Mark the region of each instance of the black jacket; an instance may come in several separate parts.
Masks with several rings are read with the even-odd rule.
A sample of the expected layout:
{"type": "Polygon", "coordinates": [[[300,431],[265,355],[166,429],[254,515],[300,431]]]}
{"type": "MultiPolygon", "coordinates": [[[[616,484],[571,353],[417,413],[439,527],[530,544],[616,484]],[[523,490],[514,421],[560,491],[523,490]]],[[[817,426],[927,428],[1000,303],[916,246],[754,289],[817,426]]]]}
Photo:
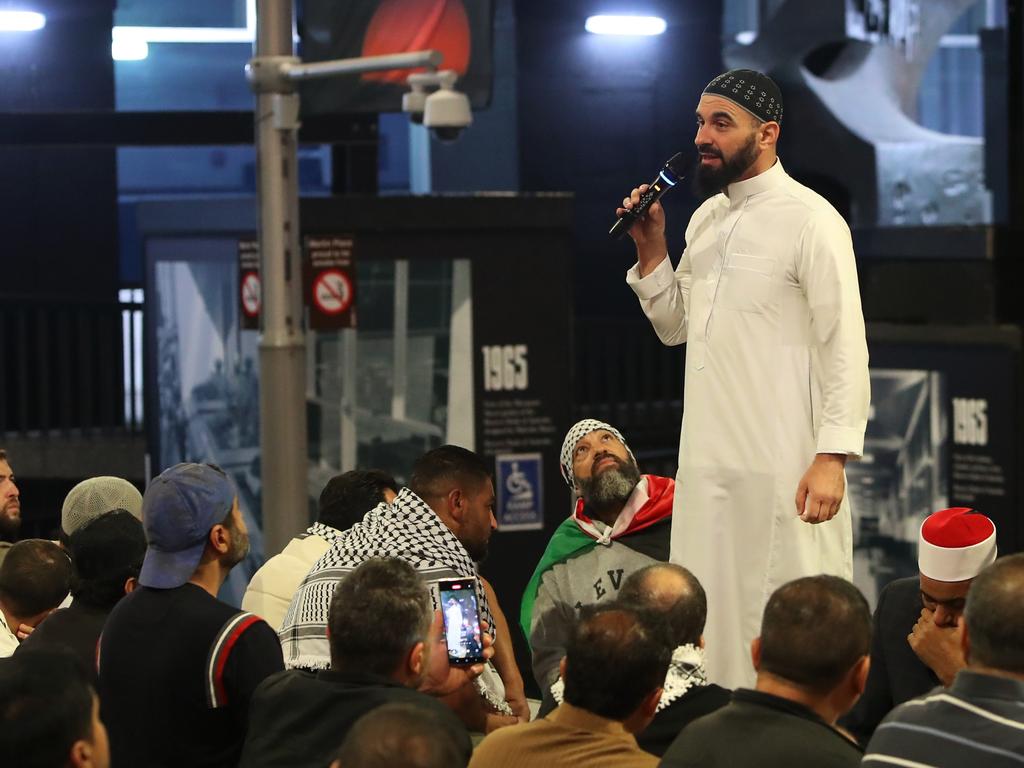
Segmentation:
{"type": "Polygon", "coordinates": [[[871,665],[864,693],[852,710],[839,721],[862,745],[866,744],[883,718],[896,706],[926,693],[941,683],[931,670],[917,657],[907,640],[922,611],[919,578],[915,576],[889,582],[880,594],[874,616],[871,655],[871,665]]]}
{"type": "Polygon", "coordinates": [[[461,765],[468,763],[472,745],[464,726],[447,707],[432,697],[401,685],[389,679],[368,673],[348,674],[331,671],[310,672],[305,670],[291,670],[268,677],[254,693],[250,711],[250,725],[240,764],[241,768],[313,768],[328,765],[350,729],[361,716],[382,705],[392,703],[409,703],[438,713],[452,735],[461,745],[464,758],[461,765]]]}
{"type": "Polygon", "coordinates": [[[657,713],[649,726],[635,737],[642,750],[661,757],[684,728],[694,721],[711,713],[727,705],[731,697],[731,691],[716,684],[689,689],[685,694],[657,713]]]}
{"type": "Polygon", "coordinates": [[[860,765],[863,754],[861,749],[838,732],[807,707],[780,697],[749,689],[738,689],[727,706],[688,725],[667,750],[660,765],[669,768],[792,768],[796,766],[812,765],[816,768],[855,768],[860,765]]]}
{"type": "Polygon", "coordinates": [[[98,642],[110,610],[90,606],[77,599],[69,607],[60,609],[49,615],[19,647],[16,653],[43,648],[52,649],[65,649],[72,652],[90,672],[93,686],[98,689],[99,681],[96,664],[98,642]]]}
{"type": "Polygon", "coordinates": [[[108,730],[112,768],[235,768],[246,732],[251,694],[266,677],[283,669],[282,649],[276,633],[261,619],[218,600],[197,585],[188,583],[173,589],[138,588],[118,602],[106,620],[100,642],[99,665],[101,716],[108,730]]]}

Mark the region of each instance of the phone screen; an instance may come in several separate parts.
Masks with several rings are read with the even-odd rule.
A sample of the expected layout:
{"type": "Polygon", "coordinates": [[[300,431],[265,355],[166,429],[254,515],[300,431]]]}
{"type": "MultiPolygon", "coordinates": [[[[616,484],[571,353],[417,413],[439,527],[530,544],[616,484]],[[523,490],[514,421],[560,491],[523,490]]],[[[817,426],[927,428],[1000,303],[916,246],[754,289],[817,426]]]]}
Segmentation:
{"type": "Polygon", "coordinates": [[[439,593],[449,660],[455,664],[472,664],[484,662],[483,652],[482,633],[480,625],[475,578],[455,580],[443,580],[439,582],[439,593]]]}

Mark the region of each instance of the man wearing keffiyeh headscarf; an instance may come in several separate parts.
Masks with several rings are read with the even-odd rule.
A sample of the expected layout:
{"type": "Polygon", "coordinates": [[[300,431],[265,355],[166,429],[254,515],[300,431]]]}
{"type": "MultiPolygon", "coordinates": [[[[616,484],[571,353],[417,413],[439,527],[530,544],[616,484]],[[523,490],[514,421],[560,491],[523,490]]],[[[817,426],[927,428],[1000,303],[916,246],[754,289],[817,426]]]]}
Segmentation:
{"type": "Polygon", "coordinates": [[[627,575],[652,563],[668,559],[674,480],[640,473],[634,457],[620,432],[610,425],[590,418],[576,423],[565,436],[560,455],[560,471],[576,497],[573,514],[556,529],[526,589],[521,607],[520,624],[531,645],[534,676],[544,691],[558,678],[558,666],[565,650],[565,644],[580,607],[614,598],[627,575]]]}
{"type": "Polygon", "coordinates": [[[473,698],[471,691],[449,702],[471,730],[483,730],[529,718],[521,678],[512,653],[511,635],[492,589],[477,573],[477,563],[485,558],[491,533],[496,527],[493,511],[495,496],[489,468],[479,456],[465,449],[448,445],[433,449],[417,459],[408,487],[402,488],[390,505],[384,503],[369,511],[359,523],[340,533],[304,578],[289,606],[280,633],[286,668],[327,669],[330,664],[330,649],[327,634],[328,609],[337,584],[362,563],[371,558],[396,558],[411,564],[431,588],[436,609],[440,609],[435,584],[441,579],[480,578],[480,612],[494,638],[495,659],[476,682],[481,696],[473,698]]]}
{"type": "MultiPolygon", "coordinates": [[[[625,278],[664,345],[687,345],[676,504],[686,512],[686,524],[673,523],[671,560],[691,570],[708,591],[708,672],[712,678],[732,688],[754,684],[749,652],[766,600],[783,583],[820,572],[852,579],[852,518],[845,492],[845,461],[862,455],[869,404],[868,356],[855,259],[849,226],[827,200],[787,175],[776,153],[783,117],[782,94],[770,76],[742,68],[723,73],[708,83],[697,104],[694,142],[700,159],[693,178],[707,199],[693,215],[685,234],[685,249],[675,270],[668,258],[663,207],[656,203],[630,228],[638,259],[625,278]]],[[[646,187],[638,187],[624,201],[619,215],[636,204],[646,187]]]]}

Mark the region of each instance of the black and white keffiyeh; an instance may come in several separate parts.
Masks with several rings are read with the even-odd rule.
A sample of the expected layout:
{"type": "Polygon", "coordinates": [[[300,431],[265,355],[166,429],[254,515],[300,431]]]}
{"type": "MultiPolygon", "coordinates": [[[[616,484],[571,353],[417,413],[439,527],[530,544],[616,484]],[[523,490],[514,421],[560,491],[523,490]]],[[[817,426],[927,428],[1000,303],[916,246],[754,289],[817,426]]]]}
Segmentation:
{"type": "MultiPolygon", "coordinates": [[[[705,667],[705,654],[703,649],[693,644],[688,644],[675,648],[663,686],[663,692],[656,711],[661,712],[692,689],[708,685],[705,667]]],[[[555,701],[560,705],[564,698],[564,681],[560,676],[551,686],[550,691],[555,701]]]]}
{"type": "Polygon", "coordinates": [[[577,444],[583,436],[598,430],[606,430],[615,436],[625,447],[635,464],[635,458],[623,436],[616,428],[604,422],[594,419],[585,419],[579,421],[570,428],[563,441],[559,458],[561,473],[570,488],[575,488],[575,482],[573,470],[573,454],[577,444]]]}
{"type": "MultiPolygon", "coordinates": [[[[476,566],[464,547],[430,507],[408,488],[403,488],[391,504],[382,503],[367,513],[362,521],[346,531],[335,532],[333,543],[301,583],[289,607],[280,634],[286,667],[290,668],[325,669],[330,666],[330,653],[326,630],[331,599],[340,580],[365,561],[372,558],[398,558],[412,565],[430,587],[435,609],[440,607],[435,583],[440,579],[477,577],[476,566]]],[[[481,616],[493,629],[493,620],[485,593],[481,589],[478,594],[481,616]]]]}
{"type": "Polygon", "coordinates": [[[300,538],[304,538],[307,536],[316,536],[322,539],[331,545],[342,535],[342,532],[335,528],[327,525],[318,521],[314,523],[307,530],[305,535],[300,538]]]}

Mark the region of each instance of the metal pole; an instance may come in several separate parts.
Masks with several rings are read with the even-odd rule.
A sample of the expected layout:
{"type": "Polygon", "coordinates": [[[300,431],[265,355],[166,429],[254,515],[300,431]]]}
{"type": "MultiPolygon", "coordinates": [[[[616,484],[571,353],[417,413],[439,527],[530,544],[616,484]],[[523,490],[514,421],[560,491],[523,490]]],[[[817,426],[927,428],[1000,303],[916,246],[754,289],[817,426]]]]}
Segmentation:
{"type": "Polygon", "coordinates": [[[358,443],[357,424],[358,392],[357,387],[358,339],[356,329],[351,328],[340,331],[342,378],[342,387],[340,407],[340,455],[339,468],[342,473],[357,469],[358,465],[357,460],[358,443]]]}
{"type": "Polygon", "coordinates": [[[445,441],[475,451],[475,440],[473,418],[474,409],[473,366],[478,363],[472,347],[472,266],[469,259],[454,259],[452,267],[452,313],[449,348],[449,375],[447,400],[448,404],[445,441]]]}
{"type": "Polygon", "coordinates": [[[400,258],[394,262],[394,325],[393,344],[392,397],[391,418],[397,421],[405,420],[407,416],[408,368],[408,341],[409,329],[408,316],[409,286],[409,260],[400,258]]]}
{"type": "MultiPolygon", "coordinates": [[[[297,166],[298,98],[289,82],[284,78],[270,79],[257,89],[256,120],[260,256],[262,292],[260,354],[260,429],[263,530],[267,557],[280,551],[292,537],[308,526],[307,499],[307,434],[305,388],[305,342],[301,277],[302,269],[299,236],[297,166]]],[[[292,57],[292,0],[258,0],[256,54],[251,66],[275,66],[281,57],[292,57]]]]}
{"type": "MultiPolygon", "coordinates": [[[[278,553],[308,522],[308,455],[305,380],[306,348],[302,294],[302,262],[298,208],[297,155],[299,99],[294,87],[297,81],[362,72],[421,66],[434,68],[442,61],[440,53],[428,50],[396,55],[304,64],[294,55],[292,40],[292,0],[257,0],[255,57],[247,65],[247,77],[257,95],[256,128],[261,283],[262,287],[260,353],[260,429],[263,530],[266,556],[278,553]]],[[[347,434],[347,445],[354,443],[354,421],[347,434]]],[[[355,451],[350,449],[346,460],[355,462],[355,451]]]]}

